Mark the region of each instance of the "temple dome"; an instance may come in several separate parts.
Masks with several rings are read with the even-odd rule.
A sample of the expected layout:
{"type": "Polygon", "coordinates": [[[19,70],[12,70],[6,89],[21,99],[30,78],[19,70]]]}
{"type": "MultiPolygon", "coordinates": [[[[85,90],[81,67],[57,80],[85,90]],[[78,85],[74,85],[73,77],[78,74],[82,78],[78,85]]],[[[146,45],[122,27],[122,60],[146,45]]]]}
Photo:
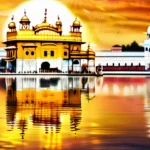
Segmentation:
{"type": "Polygon", "coordinates": [[[53,26],[53,25],[48,23],[47,20],[47,9],[45,9],[45,15],[44,19],[42,23],[37,25],[33,27],[34,31],[37,32],[41,31],[46,30],[52,31],[58,33],[58,32],[57,28],[53,26]]]}
{"type": "Polygon", "coordinates": [[[75,21],[74,21],[72,26],[75,27],[81,27],[80,21],[76,20],[78,19],[76,17],[75,21]]]}
{"type": "Polygon", "coordinates": [[[10,22],[8,25],[9,28],[16,28],[16,26],[15,22],[10,22]]]}
{"type": "Polygon", "coordinates": [[[23,16],[21,19],[21,21],[30,21],[28,17],[27,16],[23,16]]]}
{"type": "Polygon", "coordinates": [[[24,11],[24,16],[21,18],[20,23],[30,23],[30,20],[29,19],[26,15],[26,11],[24,11]]]}
{"type": "Polygon", "coordinates": [[[13,22],[14,17],[13,15],[11,19],[12,21],[8,24],[8,28],[11,29],[15,29],[16,27],[16,25],[14,21],[13,22]]]}
{"type": "Polygon", "coordinates": [[[36,27],[55,27],[53,25],[46,22],[42,22],[41,24],[36,25],[36,27]]]}

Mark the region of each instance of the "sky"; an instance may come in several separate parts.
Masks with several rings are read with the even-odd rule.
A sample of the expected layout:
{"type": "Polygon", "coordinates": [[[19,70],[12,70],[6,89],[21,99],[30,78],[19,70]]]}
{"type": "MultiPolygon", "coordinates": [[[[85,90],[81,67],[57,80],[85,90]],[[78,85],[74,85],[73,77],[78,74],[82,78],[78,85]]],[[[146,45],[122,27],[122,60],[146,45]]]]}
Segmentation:
{"type": "MultiPolygon", "coordinates": [[[[87,26],[86,30],[86,34],[88,37],[88,41],[86,37],[86,42],[90,42],[92,46],[93,50],[104,50],[111,49],[112,46],[116,44],[122,45],[124,44],[126,45],[131,43],[136,40],[138,43],[142,43],[146,39],[146,35],[147,29],[150,24],[150,9],[149,0],[93,0],[55,0],[61,3],[70,10],[73,14],[79,18],[80,22],[87,26]]],[[[13,4],[11,0],[0,0],[0,47],[5,45],[1,45],[3,40],[2,35],[4,23],[10,16],[10,13],[23,3],[27,1],[32,1],[30,0],[13,0],[13,4]]]]}

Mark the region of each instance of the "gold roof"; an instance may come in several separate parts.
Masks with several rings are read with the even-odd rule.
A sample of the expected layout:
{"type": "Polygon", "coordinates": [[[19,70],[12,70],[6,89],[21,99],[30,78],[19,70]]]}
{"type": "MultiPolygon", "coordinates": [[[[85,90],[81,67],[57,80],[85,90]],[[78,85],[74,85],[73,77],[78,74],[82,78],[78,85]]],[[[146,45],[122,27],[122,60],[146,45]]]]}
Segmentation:
{"type": "Polygon", "coordinates": [[[42,22],[41,24],[36,25],[36,27],[55,27],[53,25],[46,22],[42,22]]]}
{"type": "Polygon", "coordinates": [[[73,23],[73,27],[80,27],[81,25],[79,21],[77,19],[77,17],[73,23]]]}
{"type": "Polygon", "coordinates": [[[9,28],[16,28],[16,26],[15,22],[10,22],[8,25],[9,28]]]}

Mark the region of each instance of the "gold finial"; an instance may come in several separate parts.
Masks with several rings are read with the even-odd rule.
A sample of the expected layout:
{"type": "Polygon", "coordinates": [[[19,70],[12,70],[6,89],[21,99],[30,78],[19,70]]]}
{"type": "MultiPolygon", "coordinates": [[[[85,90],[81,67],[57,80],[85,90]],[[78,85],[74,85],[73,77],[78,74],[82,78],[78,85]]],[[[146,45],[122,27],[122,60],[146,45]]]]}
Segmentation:
{"type": "Polygon", "coordinates": [[[45,9],[45,18],[47,14],[47,9],[45,9]]]}
{"type": "Polygon", "coordinates": [[[58,16],[58,20],[60,20],[59,14],[58,16]]]}
{"type": "Polygon", "coordinates": [[[47,15],[47,9],[45,9],[45,11],[44,15],[45,15],[43,23],[46,23],[47,15]]]}
{"type": "Polygon", "coordinates": [[[24,16],[26,16],[26,10],[24,8],[24,16]]]}
{"type": "Polygon", "coordinates": [[[13,21],[14,20],[14,16],[13,14],[11,20],[13,21]]]}

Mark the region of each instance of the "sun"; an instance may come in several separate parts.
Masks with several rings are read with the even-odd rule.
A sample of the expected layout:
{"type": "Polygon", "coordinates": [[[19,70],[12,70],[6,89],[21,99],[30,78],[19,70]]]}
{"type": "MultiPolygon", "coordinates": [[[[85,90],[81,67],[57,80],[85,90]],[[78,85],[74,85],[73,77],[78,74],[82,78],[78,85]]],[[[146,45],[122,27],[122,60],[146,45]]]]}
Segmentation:
{"type": "MultiPolygon", "coordinates": [[[[69,9],[59,2],[55,0],[31,0],[22,4],[13,11],[5,23],[3,31],[3,36],[4,42],[6,39],[6,33],[8,30],[8,24],[11,20],[12,15],[14,15],[14,21],[16,22],[17,30],[18,30],[20,25],[19,23],[20,19],[24,16],[24,10],[26,10],[26,13],[31,22],[30,29],[31,27],[36,25],[42,23],[42,22],[44,18],[44,12],[46,7],[47,11],[47,22],[51,24],[55,25],[56,22],[59,14],[60,19],[62,22],[63,34],[68,34],[70,30],[70,27],[75,19],[76,16],[72,13],[69,9]]],[[[79,18],[78,18],[79,20],[81,19],[79,18]]]]}

